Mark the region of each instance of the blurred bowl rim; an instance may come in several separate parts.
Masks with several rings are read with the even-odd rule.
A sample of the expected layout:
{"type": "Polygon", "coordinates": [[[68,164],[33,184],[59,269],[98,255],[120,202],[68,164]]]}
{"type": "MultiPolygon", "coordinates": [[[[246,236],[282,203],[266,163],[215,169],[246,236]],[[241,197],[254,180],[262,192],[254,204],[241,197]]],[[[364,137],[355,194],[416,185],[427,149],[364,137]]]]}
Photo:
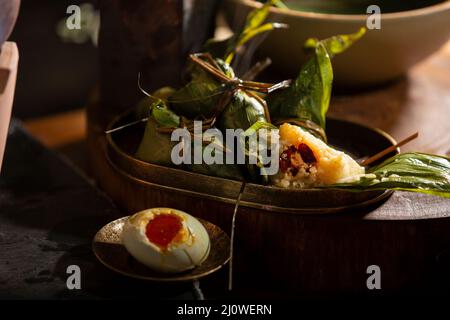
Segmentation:
{"type": "MultiPolygon", "coordinates": [[[[0,33],[0,52],[1,50],[2,45],[3,47],[4,42],[9,41],[8,40],[12,33],[16,24],[20,9],[21,1],[22,0],[11,0],[11,1],[3,3],[9,10],[10,11],[4,11],[3,14],[4,21],[9,21],[6,19],[8,16],[12,17],[11,24],[8,26],[0,26],[0,28],[4,28],[0,33]]],[[[4,8],[1,10],[5,10],[4,8]]]]}
{"type": "MultiPolygon", "coordinates": [[[[326,19],[337,20],[365,21],[370,14],[334,14],[324,13],[308,12],[290,9],[285,9],[274,7],[269,8],[273,13],[295,17],[298,17],[314,19],[326,19]]],[[[424,16],[449,10],[450,12],[450,0],[445,0],[445,1],[432,5],[417,9],[396,12],[388,13],[381,13],[382,19],[397,19],[424,16]]],[[[236,3],[240,3],[255,8],[260,7],[262,3],[252,0],[227,0],[236,3]]]]}

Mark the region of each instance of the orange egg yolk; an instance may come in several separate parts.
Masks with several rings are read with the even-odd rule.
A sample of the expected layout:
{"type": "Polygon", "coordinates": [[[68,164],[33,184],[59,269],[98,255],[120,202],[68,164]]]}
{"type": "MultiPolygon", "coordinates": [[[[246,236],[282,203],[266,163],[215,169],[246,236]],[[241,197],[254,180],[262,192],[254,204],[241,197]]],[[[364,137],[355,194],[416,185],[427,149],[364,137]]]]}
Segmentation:
{"type": "Polygon", "coordinates": [[[174,239],[178,234],[182,228],[182,224],[181,219],[177,215],[169,214],[159,214],[161,215],[156,215],[153,219],[149,221],[146,227],[146,235],[149,241],[162,248],[166,248],[174,239]]]}

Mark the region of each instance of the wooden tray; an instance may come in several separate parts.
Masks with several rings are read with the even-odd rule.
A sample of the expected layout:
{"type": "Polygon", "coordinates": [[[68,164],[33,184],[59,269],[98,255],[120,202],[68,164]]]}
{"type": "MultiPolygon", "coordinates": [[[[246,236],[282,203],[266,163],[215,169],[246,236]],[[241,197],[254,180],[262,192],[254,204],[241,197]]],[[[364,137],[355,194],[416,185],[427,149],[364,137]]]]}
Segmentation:
{"type": "MultiPolygon", "coordinates": [[[[137,159],[133,156],[143,135],[145,124],[140,124],[107,135],[107,158],[113,168],[126,179],[130,180],[150,188],[158,188],[195,197],[207,198],[216,201],[234,204],[240,191],[242,182],[216,177],[208,176],[180,169],[151,164],[137,159]]],[[[277,212],[286,212],[300,214],[314,214],[333,213],[374,204],[388,197],[393,192],[387,191],[350,192],[342,190],[322,189],[315,188],[309,189],[288,189],[247,183],[241,198],[241,205],[243,206],[277,212]]],[[[329,119],[328,124],[329,137],[331,144],[345,150],[357,158],[374,154],[396,143],[394,139],[382,131],[344,121],[329,119]]],[[[133,114],[128,113],[118,118],[110,124],[110,128],[115,128],[127,123],[135,121],[133,114]]]]}
{"type": "MultiPolygon", "coordinates": [[[[376,294],[439,294],[439,289],[447,292],[450,285],[449,265],[450,249],[450,200],[427,195],[396,191],[389,199],[365,208],[353,209],[336,214],[292,214],[242,206],[237,217],[234,271],[236,289],[252,287],[251,295],[276,288],[302,293],[306,296],[323,298],[324,294],[374,294],[366,286],[367,275],[366,270],[369,265],[376,264],[381,268],[382,290],[376,294]]],[[[412,70],[408,76],[397,81],[369,91],[333,96],[330,114],[335,117],[381,128],[400,140],[415,131],[420,131],[420,138],[405,146],[404,150],[448,154],[449,139],[448,130],[449,109],[448,96],[450,83],[447,72],[450,61],[450,48],[448,44],[441,52],[412,70]]],[[[233,203],[218,201],[211,197],[201,197],[194,193],[184,192],[154,184],[141,183],[141,179],[129,179],[113,168],[107,158],[107,144],[104,124],[110,122],[111,112],[108,103],[102,107],[95,105],[90,108],[88,114],[88,152],[93,175],[99,184],[123,210],[123,214],[129,214],[145,208],[159,206],[172,206],[212,222],[226,231],[230,230],[233,203]]],[[[122,90],[122,83],[117,83],[117,90],[122,90]]]]}

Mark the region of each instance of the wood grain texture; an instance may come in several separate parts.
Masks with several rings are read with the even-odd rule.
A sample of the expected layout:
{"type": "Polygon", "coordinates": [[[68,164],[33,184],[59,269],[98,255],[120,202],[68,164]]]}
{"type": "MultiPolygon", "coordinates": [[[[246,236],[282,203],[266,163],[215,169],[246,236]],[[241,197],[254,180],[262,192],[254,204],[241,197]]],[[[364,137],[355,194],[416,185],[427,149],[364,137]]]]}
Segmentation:
{"type": "Polygon", "coordinates": [[[24,122],[25,128],[42,143],[49,148],[56,148],[61,147],[83,140],[86,136],[86,113],[84,109],[77,110],[66,112],[30,120],[24,122]]]}
{"type": "Polygon", "coordinates": [[[128,109],[144,97],[137,86],[138,74],[141,73],[141,85],[150,92],[163,86],[171,85],[176,86],[181,82],[183,69],[188,53],[199,51],[203,43],[211,36],[213,18],[217,5],[218,0],[194,0],[187,2],[188,6],[183,7],[183,1],[177,0],[138,0],[131,2],[127,0],[100,0],[99,3],[102,17],[99,38],[100,70],[101,74],[101,110],[92,112],[90,116],[95,117],[105,126],[115,115],[128,109]]]}
{"type": "Polygon", "coordinates": [[[0,94],[4,93],[7,85],[9,84],[10,76],[13,80],[14,73],[17,69],[18,56],[18,52],[16,44],[12,42],[5,42],[0,49],[0,94]]]}
{"type": "Polygon", "coordinates": [[[17,45],[12,42],[5,42],[1,48],[0,53],[0,172],[1,170],[2,162],[6,141],[13,103],[16,81],[19,56],[17,45]]]}
{"type": "Polygon", "coordinates": [[[101,0],[99,3],[102,17],[99,35],[99,47],[101,86],[101,110],[92,109],[91,117],[97,117],[98,121],[106,125],[112,116],[136,104],[142,97],[137,85],[138,74],[141,73],[142,85],[150,91],[160,86],[179,82],[180,78],[181,62],[181,50],[182,44],[179,36],[182,25],[182,9],[180,1],[140,0],[132,2],[121,0],[101,0]],[[157,22],[153,17],[158,16],[157,22]]]}

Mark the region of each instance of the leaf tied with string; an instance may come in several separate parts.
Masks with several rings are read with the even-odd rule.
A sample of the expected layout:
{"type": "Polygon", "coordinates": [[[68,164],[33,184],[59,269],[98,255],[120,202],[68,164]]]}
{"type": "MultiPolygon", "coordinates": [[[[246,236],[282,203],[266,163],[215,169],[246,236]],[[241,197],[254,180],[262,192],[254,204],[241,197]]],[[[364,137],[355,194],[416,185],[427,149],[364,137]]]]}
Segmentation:
{"type": "Polygon", "coordinates": [[[333,72],[331,60],[335,55],[345,51],[365,34],[365,28],[361,28],[359,31],[353,34],[334,36],[324,40],[308,39],[305,44],[305,48],[309,51],[312,51],[312,55],[302,68],[297,78],[290,87],[280,92],[268,97],[268,103],[271,114],[278,124],[286,122],[301,126],[326,142],[325,126],[326,124],[326,115],[328,111],[330,101],[333,78],[333,72]]]}

